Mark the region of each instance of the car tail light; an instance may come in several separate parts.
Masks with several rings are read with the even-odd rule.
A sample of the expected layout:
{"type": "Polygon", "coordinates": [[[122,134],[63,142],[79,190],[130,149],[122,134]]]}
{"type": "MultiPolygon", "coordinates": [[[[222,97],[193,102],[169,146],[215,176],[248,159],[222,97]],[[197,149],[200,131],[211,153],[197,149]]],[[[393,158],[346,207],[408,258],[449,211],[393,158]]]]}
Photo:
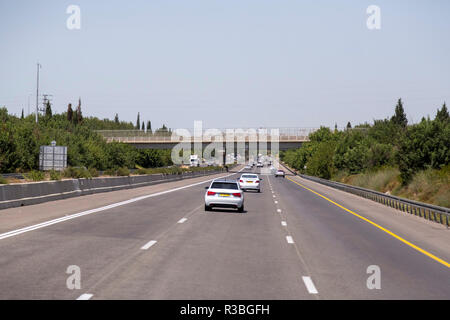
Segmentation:
{"type": "Polygon", "coordinates": [[[215,195],[217,193],[210,191],[208,191],[207,194],[209,196],[215,195]]]}
{"type": "Polygon", "coordinates": [[[240,183],[243,183],[243,180],[239,180],[240,183]]]}
{"type": "Polygon", "coordinates": [[[237,197],[241,197],[241,193],[233,193],[233,196],[237,197]]]}
{"type": "Polygon", "coordinates": [[[256,179],[255,183],[259,183],[261,181],[257,180],[256,179]]]}

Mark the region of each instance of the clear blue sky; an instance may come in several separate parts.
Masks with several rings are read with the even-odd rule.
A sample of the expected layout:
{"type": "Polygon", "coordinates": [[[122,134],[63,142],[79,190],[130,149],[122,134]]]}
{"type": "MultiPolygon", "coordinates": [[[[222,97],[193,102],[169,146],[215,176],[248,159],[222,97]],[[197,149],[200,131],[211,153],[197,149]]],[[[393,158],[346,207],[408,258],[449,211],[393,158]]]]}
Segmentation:
{"type": "MultiPolygon", "coordinates": [[[[54,95],[54,110],[60,112],[65,110],[69,102],[76,103],[81,96],[84,114],[113,118],[116,112],[121,119],[135,122],[138,110],[143,120],[151,120],[154,128],[165,123],[172,128],[193,126],[193,120],[203,120],[206,127],[245,127],[268,126],[289,127],[341,126],[387,117],[392,114],[397,98],[402,97],[409,120],[416,122],[424,115],[433,116],[444,101],[450,102],[450,1],[413,1],[409,0],[383,1],[344,1],[230,0],[64,1],[42,0],[36,1],[0,0],[0,105],[6,105],[10,112],[19,114],[23,106],[27,114],[28,95],[36,92],[36,61],[41,62],[41,92],[54,95]],[[81,30],[70,31],[66,27],[66,9],[71,3],[81,7],[81,30]],[[366,26],[366,9],[371,3],[381,7],[381,30],[368,30],[366,26]]],[[[32,95],[31,104],[33,110],[36,100],[32,95]]]]}

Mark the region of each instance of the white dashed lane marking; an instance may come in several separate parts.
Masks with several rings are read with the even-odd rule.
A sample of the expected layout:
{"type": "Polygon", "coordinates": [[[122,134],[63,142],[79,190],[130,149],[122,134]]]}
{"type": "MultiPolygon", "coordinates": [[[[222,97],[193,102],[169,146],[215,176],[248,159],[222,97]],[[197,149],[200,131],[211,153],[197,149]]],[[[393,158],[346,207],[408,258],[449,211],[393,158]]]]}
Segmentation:
{"type": "Polygon", "coordinates": [[[303,276],[302,278],[309,293],[312,294],[318,294],[318,292],[312,281],[310,277],[306,276],[303,276]]]}
{"type": "Polygon", "coordinates": [[[152,240],[150,241],[142,247],[140,248],[143,250],[147,250],[151,247],[157,243],[157,241],[156,240],[152,240]]]}
{"type": "Polygon", "coordinates": [[[286,236],[286,239],[289,244],[294,244],[294,241],[292,237],[290,236],[286,236]]]}
{"type": "Polygon", "coordinates": [[[86,294],[83,294],[79,297],[75,300],[90,300],[93,296],[93,294],[85,293],[86,294]]]}

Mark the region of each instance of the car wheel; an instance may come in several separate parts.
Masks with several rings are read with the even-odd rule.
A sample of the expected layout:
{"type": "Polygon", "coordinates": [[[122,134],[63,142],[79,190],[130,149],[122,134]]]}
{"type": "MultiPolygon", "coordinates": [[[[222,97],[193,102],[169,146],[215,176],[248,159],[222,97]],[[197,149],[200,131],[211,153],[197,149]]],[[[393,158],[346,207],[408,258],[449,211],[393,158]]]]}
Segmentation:
{"type": "Polygon", "coordinates": [[[258,189],[258,193],[262,192],[260,191],[262,190],[258,189]]]}
{"type": "Polygon", "coordinates": [[[244,203],[239,209],[238,207],[238,212],[240,213],[244,212],[244,203]]]}
{"type": "Polygon", "coordinates": [[[211,207],[205,204],[205,211],[211,211],[211,207]]]}

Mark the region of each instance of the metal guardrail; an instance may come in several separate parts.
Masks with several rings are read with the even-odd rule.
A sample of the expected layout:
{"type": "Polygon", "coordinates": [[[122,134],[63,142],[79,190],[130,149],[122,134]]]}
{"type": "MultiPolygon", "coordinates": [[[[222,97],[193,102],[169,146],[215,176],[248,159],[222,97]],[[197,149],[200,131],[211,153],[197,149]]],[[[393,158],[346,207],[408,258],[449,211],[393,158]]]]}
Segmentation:
{"type": "Polygon", "coordinates": [[[386,194],[376,191],[329,180],[297,173],[293,171],[285,165],[292,173],[305,179],[319,183],[347,192],[372,200],[395,209],[415,215],[444,225],[450,228],[450,208],[441,207],[408,199],[386,194]]]}

